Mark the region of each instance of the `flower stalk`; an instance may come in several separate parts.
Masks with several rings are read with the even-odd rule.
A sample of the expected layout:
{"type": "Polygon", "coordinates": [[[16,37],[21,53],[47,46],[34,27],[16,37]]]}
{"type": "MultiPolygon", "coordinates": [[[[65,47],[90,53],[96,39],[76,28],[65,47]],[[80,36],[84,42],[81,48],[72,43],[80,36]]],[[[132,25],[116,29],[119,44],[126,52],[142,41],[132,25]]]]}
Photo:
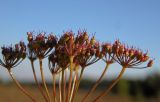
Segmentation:
{"type": "Polygon", "coordinates": [[[26,96],[30,98],[32,102],[37,102],[33,96],[21,86],[21,85],[14,77],[11,71],[12,70],[8,70],[8,72],[10,76],[17,86],[26,96]]]}
{"type": "Polygon", "coordinates": [[[35,73],[34,62],[33,61],[29,61],[31,62],[32,70],[34,77],[35,83],[36,83],[41,94],[45,100],[45,102],[48,102],[48,100],[42,88],[37,79],[36,72],[35,73]]]}
{"type": "Polygon", "coordinates": [[[62,73],[60,71],[59,76],[59,101],[62,102],[62,87],[61,86],[62,84],[61,80],[62,82],[62,73]]]}
{"type": "Polygon", "coordinates": [[[55,82],[56,74],[54,72],[52,75],[53,87],[53,96],[54,102],[57,102],[56,95],[56,80],[55,82]]]}
{"type": "Polygon", "coordinates": [[[85,101],[90,94],[94,92],[97,87],[100,83],[106,72],[109,67],[110,64],[106,64],[106,66],[104,70],[99,78],[88,92],[82,100],[82,102],[86,102],[85,101]]]}
{"type": "Polygon", "coordinates": [[[48,89],[46,83],[43,70],[42,59],[39,59],[40,68],[41,76],[42,81],[46,92],[47,96],[49,100],[49,102],[52,102],[51,99],[48,89]]]}
{"type": "Polygon", "coordinates": [[[66,102],[68,102],[71,95],[71,88],[72,82],[73,68],[73,60],[74,56],[71,56],[70,59],[70,70],[69,68],[70,72],[68,86],[68,91],[67,95],[66,102]]]}
{"type": "Polygon", "coordinates": [[[119,75],[118,76],[111,84],[107,89],[95,98],[92,102],[99,102],[97,101],[105,95],[109,95],[108,94],[111,90],[121,78],[124,73],[126,69],[126,67],[123,67],[119,75]]]}

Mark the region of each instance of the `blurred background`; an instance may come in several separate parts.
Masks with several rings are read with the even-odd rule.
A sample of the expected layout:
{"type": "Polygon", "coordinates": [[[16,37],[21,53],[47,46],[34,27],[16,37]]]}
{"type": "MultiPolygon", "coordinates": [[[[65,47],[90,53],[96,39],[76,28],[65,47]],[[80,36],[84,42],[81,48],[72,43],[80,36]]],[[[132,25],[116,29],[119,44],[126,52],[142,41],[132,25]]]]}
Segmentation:
{"type": "MultiPolygon", "coordinates": [[[[53,32],[55,35],[59,36],[63,34],[63,31],[73,30],[75,33],[79,30],[86,29],[89,33],[90,36],[95,35],[99,42],[114,42],[117,38],[122,42],[127,44],[141,49],[145,52],[149,51],[148,52],[152,59],[156,59],[152,68],[142,69],[127,69],[122,79],[114,88],[111,93],[108,97],[104,97],[101,101],[108,102],[160,102],[160,51],[159,42],[160,34],[160,0],[93,0],[69,0],[65,1],[59,0],[13,0],[15,1],[7,0],[0,0],[0,46],[14,44],[23,41],[27,43],[27,38],[26,32],[31,31],[37,31],[35,32],[45,31],[49,33],[53,32]]],[[[24,96],[19,91],[12,83],[6,70],[2,67],[0,67],[0,102],[28,102],[29,100],[24,96]]],[[[27,88],[31,91],[38,96],[33,80],[33,76],[31,71],[31,67],[28,58],[17,67],[12,70],[18,80],[27,88]]],[[[81,87],[80,96],[84,94],[87,90],[100,75],[105,67],[105,63],[101,61],[91,66],[86,70],[81,87]]],[[[105,76],[103,81],[99,88],[96,92],[92,97],[97,94],[106,87],[111,80],[115,79],[119,72],[120,72],[121,68],[118,64],[113,64],[109,69],[105,76]]],[[[51,81],[51,76],[47,66],[47,58],[44,62],[44,69],[46,79],[49,85],[51,81]]],[[[40,74],[38,68],[38,62],[35,63],[37,73],[40,80],[40,74]]],[[[0,55],[1,59],[3,57],[0,55]]]]}

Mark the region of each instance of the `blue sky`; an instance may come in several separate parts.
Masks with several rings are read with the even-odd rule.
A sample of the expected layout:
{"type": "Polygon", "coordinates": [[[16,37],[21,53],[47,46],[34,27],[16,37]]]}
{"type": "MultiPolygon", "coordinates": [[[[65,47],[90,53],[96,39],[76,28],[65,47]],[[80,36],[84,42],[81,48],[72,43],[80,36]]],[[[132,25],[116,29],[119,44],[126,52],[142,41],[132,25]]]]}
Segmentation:
{"type": "MultiPolygon", "coordinates": [[[[149,74],[150,75],[154,72],[159,71],[160,63],[160,48],[159,44],[160,34],[160,0],[68,0],[64,1],[60,0],[1,0],[0,3],[0,46],[13,44],[21,40],[26,41],[26,31],[47,31],[48,33],[52,32],[57,35],[61,35],[63,31],[71,30],[76,31],[80,29],[86,29],[91,35],[95,33],[98,40],[102,42],[108,41],[112,43],[115,39],[119,39],[123,42],[133,46],[138,47],[146,51],[148,50],[151,57],[156,59],[153,69],[135,70],[127,70],[124,76],[131,77],[139,77],[143,78],[149,74]]],[[[26,67],[24,68],[15,68],[14,72],[17,73],[16,76],[21,78],[25,77],[24,72],[29,73],[31,69],[28,63],[28,60],[26,60],[18,67],[26,67]]],[[[100,63],[93,65],[96,69],[88,70],[86,76],[91,77],[93,74],[96,78],[101,71],[95,67],[101,67],[100,69],[104,68],[102,61],[100,63]]],[[[110,76],[116,75],[121,68],[113,68],[108,71],[110,76]]],[[[4,69],[0,69],[0,77],[3,78],[7,77],[4,69]]],[[[117,65],[114,66],[117,67],[117,65]]]]}

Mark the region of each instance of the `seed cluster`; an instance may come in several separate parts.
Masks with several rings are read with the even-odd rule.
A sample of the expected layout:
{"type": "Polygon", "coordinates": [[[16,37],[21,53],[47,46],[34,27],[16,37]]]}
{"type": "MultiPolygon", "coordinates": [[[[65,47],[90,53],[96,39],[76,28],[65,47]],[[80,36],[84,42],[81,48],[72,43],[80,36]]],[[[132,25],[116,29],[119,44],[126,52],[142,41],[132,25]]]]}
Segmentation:
{"type": "Polygon", "coordinates": [[[11,46],[7,47],[5,46],[1,47],[2,51],[3,60],[4,61],[0,60],[0,65],[1,65],[6,68],[10,70],[11,68],[16,67],[19,63],[25,59],[26,55],[26,47],[24,43],[25,42],[21,42],[17,44],[14,45],[16,46],[11,46]]]}
{"type": "Polygon", "coordinates": [[[109,58],[110,58],[112,59],[108,62],[112,61],[111,62],[113,61],[118,63],[122,66],[128,68],[142,68],[151,67],[153,63],[153,60],[150,59],[150,61],[149,58],[147,51],[145,54],[144,52],[139,49],[137,49],[133,47],[125,46],[127,45],[123,44],[118,40],[117,40],[112,44],[107,43],[103,45],[102,46],[102,51],[106,57],[106,51],[108,54],[109,58]],[[148,64],[147,65],[143,67],[139,67],[139,65],[141,65],[143,63],[148,61],[148,59],[149,61],[148,64]]]}
{"type": "Polygon", "coordinates": [[[35,59],[35,57],[42,58],[42,59],[47,56],[48,53],[55,47],[57,43],[57,39],[56,36],[55,36],[51,34],[47,37],[44,35],[47,33],[43,32],[39,33],[36,37],[33,36],[34,32],[27,32],[28,38],[28,43],[29,41],[28,45],[29,53],[29,58],[31,59],[35,59]]]}

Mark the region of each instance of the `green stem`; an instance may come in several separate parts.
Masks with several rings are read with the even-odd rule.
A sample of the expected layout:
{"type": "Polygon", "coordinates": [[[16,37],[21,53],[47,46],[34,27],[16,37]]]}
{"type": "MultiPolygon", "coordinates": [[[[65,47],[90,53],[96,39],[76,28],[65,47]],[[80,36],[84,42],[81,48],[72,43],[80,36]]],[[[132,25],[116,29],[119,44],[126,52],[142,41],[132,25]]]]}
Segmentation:
{"type": "Polygon", "coordinates": [[[90,94],[94,92],[97,87],[100,83],[108,68],[110,64],[106,64],[106,66],[104,70],[99,78],[96,82],[88,92],[82,100],[82,102],[84,102],[90,94]]]}
{"type": "Polygon", "coordinates": [[[42,59],[39,59],[40,68],[41,76],[42,81],[45,88],[46,93],[49,100],[49,102],[53,102],[51,100],[51,97],[50,97],[48,89],[46,83],[43,70],[42,63],[42,59]]]}
{"type": "Polygon", "coordinates": [[[45,100],[45,102],[48,102],[48,100],[41,86],[38,82],[35,70],[33,61],[31,61],[31,64],[34,77],[35,83],[36,83],[41,94],[44,98],[45,100]]]}
{"type": "Polygon", "coordinates": [[[111,90],[121,78],[125,71],[126,67],[123,67],[120,73],[117,78],[113,81],[109,87],[110,88],[108,88],[97,97],[91,102],[99,102],[97,101],[105,95],[105,94],[108,95],[108,94],[111,90]]]}
{"type": "Polygon", "coordinates": [[[21,85],[14,77],[11,71],[12,70],[8,70],[10,76],[20,90],[27,96],[33,101],[31,102],[37,102],[33,96],[21,86],[21,85]]]}

